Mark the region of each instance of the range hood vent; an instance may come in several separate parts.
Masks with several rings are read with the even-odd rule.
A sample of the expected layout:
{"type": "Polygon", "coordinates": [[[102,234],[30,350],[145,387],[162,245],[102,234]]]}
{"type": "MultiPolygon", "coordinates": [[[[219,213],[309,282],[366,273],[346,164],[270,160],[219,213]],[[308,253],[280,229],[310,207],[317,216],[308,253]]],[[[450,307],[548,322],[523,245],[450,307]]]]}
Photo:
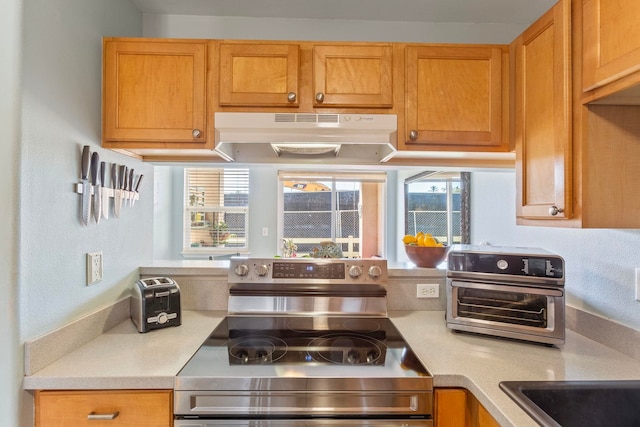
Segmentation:
{"type": "Polygon", "coordinates": [[[336,164],[368,164],[383,163],[389,160],[396,152],[397,129],[397,116],[381,114],[324,114],[302,113],[215,113],[215,123],[216,137],[215,150],[224,160],[245,163],[311,163],[315,161],[336,164]]]}

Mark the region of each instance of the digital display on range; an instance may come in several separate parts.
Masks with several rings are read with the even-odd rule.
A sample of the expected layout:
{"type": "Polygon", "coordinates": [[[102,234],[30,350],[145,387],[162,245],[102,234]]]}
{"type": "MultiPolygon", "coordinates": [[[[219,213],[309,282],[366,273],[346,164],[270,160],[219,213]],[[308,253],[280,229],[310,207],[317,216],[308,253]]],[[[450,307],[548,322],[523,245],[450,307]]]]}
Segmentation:
{"type": "Polygon", "coordinates": [[[327,264],[317,263],[309,263],[273,262],[273,278],[300,279],[345,279],[346,271],[345,263],[331,263],[327,264]]]}

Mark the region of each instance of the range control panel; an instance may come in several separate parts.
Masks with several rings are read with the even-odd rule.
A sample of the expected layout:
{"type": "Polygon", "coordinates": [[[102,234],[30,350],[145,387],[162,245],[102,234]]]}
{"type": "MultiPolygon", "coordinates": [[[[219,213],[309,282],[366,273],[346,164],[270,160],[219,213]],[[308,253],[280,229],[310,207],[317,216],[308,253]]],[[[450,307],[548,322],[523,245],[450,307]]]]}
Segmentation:
{"type": "Polygon", "coordinates": [[[230,261],[230,266],[228,276],[228,283],[312,283],[316,282],[331,283],[384,283],[388,280],[387,261],[383,259],[311,258],[256,258],[234,257],[230,261]]]}

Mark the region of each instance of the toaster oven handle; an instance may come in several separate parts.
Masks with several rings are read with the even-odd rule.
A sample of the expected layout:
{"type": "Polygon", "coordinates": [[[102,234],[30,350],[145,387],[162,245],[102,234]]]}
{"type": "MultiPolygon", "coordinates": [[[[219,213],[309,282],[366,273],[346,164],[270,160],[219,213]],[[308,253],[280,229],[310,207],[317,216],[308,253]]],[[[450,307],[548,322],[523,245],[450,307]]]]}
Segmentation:
{"type": "Polygon", "coordinates": [[[89,413],[87,417],[88,420],[113,420],[119,416],[119,411],[114,411],[113,413],[101,414],[100,414],[93,412],[89,413]]]}

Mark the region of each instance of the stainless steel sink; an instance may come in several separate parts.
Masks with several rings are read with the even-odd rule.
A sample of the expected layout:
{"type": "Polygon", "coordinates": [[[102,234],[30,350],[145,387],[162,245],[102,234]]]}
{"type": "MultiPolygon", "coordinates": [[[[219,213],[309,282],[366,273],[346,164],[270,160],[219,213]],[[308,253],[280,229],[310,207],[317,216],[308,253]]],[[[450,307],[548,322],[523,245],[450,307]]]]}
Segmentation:
{"type": "Polygon", "coordinates": [[[636,427],[640,426],[640,380],[615,380],[613,381],[506,381],[500,383],[500,388],[508,395],[543,427],[583,427],[587,426],[636,427]]]}

